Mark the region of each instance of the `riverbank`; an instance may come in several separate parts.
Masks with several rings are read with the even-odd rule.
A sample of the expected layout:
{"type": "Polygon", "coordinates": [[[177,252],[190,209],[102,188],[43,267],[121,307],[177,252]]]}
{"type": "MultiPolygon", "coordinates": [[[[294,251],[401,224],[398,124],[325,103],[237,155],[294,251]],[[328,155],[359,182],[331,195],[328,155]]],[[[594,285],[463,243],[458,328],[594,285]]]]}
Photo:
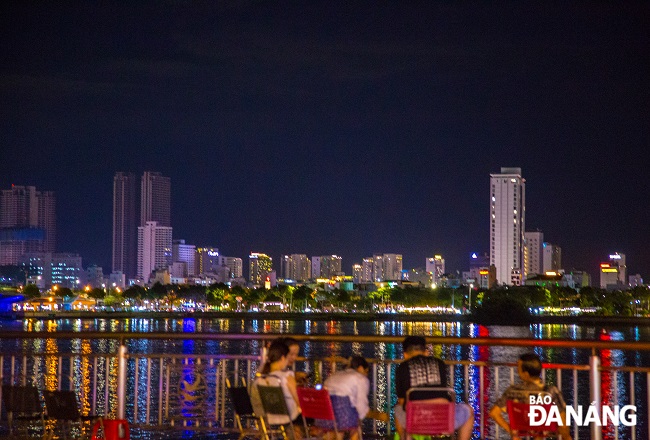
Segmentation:
{"type": "MultiPolygon", "coordinates": [[[[132,318],[143,319],[183,319],[187,318],[206,319],[278,320],[351,321],[392,321],[415,322],[460,322],[471,323],[475,321],[471,315],[446,314],[411,314],[389,313],[335,313],[261,312],[134,312],[119,311],[107,312],[61,311],[59,312],[40,312],[6,313],[2,315],[3,319],[15,320],[30,319],[124,319],[132,318]]],[[[542,324],[575,324],[591,326],[650,326],[650,318],[646,317],[603,316],[588,315],[568,316],[556,316],[544,315],[526,317],[518,323],[519,325],[542,324]]],[[[480,324],[512,324],[509,322],[476,322],[480,324]]]]}

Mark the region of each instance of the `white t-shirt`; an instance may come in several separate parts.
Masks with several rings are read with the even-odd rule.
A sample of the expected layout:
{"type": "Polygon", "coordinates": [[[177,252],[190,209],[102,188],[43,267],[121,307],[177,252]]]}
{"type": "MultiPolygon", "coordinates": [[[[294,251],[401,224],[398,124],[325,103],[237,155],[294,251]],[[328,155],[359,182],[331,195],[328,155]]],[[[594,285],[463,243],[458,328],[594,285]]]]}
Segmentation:
{"type": "Polygon", "coordinates": [[[364,418],[369,411],[368,395],[369,393],[369,379],[364,375],[353,369],[349,368],[342,371],[338,371],[325,380],[324,385],[330,395],[345,396],[349,398],[352,405],[357,411],[360,420],[364,418]]]}

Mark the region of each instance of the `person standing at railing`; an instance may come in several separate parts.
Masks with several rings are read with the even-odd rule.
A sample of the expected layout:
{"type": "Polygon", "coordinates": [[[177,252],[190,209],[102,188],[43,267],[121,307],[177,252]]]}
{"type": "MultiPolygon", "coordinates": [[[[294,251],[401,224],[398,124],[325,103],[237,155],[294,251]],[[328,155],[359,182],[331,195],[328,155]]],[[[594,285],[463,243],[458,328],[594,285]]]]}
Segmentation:
{"type": "MultiPolygon", "coordinates": [[[[511,431],[509,423],[503,416],[507,411],[507,400],[516,400],[527,399],[531,392],[544,392],[550,394],[553,403],[557,405],[560,413],[565,415],[566,409],[566,405],[562,394],[556,386],[552,385],[545,385],[541,377],[542,369],[542,362],[536,354],[532,353],[525,353],[520,356],[517,362],[518,374],[523,383],[510,385],[499,398],[489,412],[490,417],[514,439],[519,439],[511,431]]],[[[571,440],[570,432],[570,428],[564,424],[558,427],[558,432],[563,440],[571,440]]]]}
{"type": "MultiPolygon", "coordinates": [[[[402,343],[404,360],[397,368],[395,374],[396,392],[399,401],[394,408],[395,426],[401,440],[405,438],[406,415],[405,408],[406,393],[410,388],[423,387],[447,387],[447,367],[441,359],[427,355],[425,338],[420,336],[407,336],[402,343]]],[[[472,433],[474,421],[472,407],[464,403],[456,403],[454,427],[458,433],[457,439],[462,440],[470,440],[472,433]]],[[[446,394],[438,398],[447,400],[446,394]]]]}

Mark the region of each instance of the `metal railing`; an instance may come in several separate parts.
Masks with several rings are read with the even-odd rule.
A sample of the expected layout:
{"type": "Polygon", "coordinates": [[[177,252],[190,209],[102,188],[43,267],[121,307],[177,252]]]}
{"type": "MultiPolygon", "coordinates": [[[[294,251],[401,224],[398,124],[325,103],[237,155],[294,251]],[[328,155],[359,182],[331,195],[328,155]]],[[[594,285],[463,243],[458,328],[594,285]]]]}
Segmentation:
{"type": "MultiPolygon", "coordinates": [[[[0,367],[3,383],[34,383],[41,389],[74,389],[79,397],[82,412],[126,419],[135,426],[150,427],[182,426],[186,429],[205,428],[234,431],[233,412],[226,390],[226,377],[236,381],[242,376],[250,383],[262,360],[262,353],[232,355],[222,354],[127,354],[125,341],[137,339],[159,340],[258,341],[259,345],[278,336],[271,334],[204,334],[69,332],[0,332],[0,340],[47,340],[43,351],[4,353],[0,356],[0,367]],[[113,350],[107,353],[59,353],[56,349],[61,340],[114,340],[113,350]]],[[[544,372],[568,398],[568,403],[576,409],[593,403],[600,412],[602,405],[641,405],[647,412],[637,418],[650,422],[650,368],[623,366],[602,366],[597,350],[627,350],[637,352],[650,352],[650,343],[638,342],[436,337],[426,337],[428,343],[446,346],[480,346],[547,347],[590,350],[589,364],[545,364],[544,372]],[[603,396],[603,382],[607,382],[610,394],[603,396]],[[618,391],[622,382],[628,383],[622,392],[618,391]]],[[[489,395],[497,396],[515,381],[516,365],[481,361],[460,360],[447,362],[452,373],[450,381],[460,399],[471,404],[475,412],[475,438],[499,438],[499,429],[488,420],[487,413],[493,402],[489,395]]],[[[396,401],[392,380],[398,360],[386,359],[371,359],[371,406],[388,413],[396,401]]],[[[395,344],[403,341],[401,336],[290,335],[298,340],[319,343],[395,344]]],[[[319,382],[346,361],[341,358],[300,359],[319,382]]],[[[603,437],[603,429],[593,423],[587,432],[573,426],[573,437],[599,439],[603,437]]],[[[391,425],[371,420],[364,426],[365,430],[376,434],[391,435],[391,425]]],[[[615,426],[604,435],[609,438],[619,438],[621,427],[615,426]]],[[[625,438],[638,439],[637,427],[631,426],[625,433],[625,438]]]]}

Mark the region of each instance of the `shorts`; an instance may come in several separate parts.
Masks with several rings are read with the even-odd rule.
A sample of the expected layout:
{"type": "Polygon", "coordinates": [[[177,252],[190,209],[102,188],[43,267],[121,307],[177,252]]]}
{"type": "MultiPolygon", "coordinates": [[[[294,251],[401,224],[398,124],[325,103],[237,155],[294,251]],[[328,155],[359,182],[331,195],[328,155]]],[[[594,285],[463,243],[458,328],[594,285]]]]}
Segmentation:
{"type": "MultiPolygon", "coordinates": [[[[466,423],[466,422],[470,417],[472,413],[471,407],[465,403],[455,403],[454,422],[454,428],[457,430],[466,423]]],[[[406,414],[405,410],[403,406],[398,404],[394,408],[394,414],[395,420],[399,422],[400,426],[405,427],[406,425],[406,414]]]]}
{"type": "MultiPolygon", "coordinates": [[[[340,396],[332,395],[330,396],[338,429],[341,430],[357,428],[359,425],[359,417],[356,408],[352,406],[351,402],[348,396],[340,396]]],[[[333,422],[329,420],[315,419],[315,426],[326,429],[334,429],[333,422]]]]}

